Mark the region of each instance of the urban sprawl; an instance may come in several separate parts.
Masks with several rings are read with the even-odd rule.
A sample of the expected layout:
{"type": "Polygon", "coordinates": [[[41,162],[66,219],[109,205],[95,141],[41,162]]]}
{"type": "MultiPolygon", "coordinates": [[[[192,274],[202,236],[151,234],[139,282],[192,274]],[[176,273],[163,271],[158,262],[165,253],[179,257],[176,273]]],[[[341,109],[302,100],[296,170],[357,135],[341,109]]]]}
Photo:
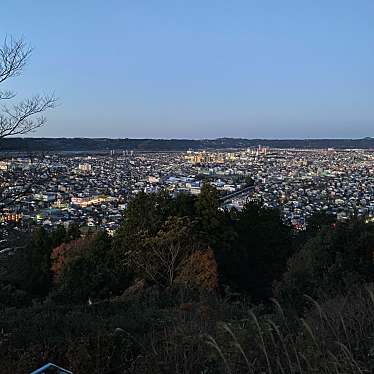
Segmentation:
{"type": "Polygon", "coordinates": [[[203,183],[208,182],[215,186],[222,195],[222,209],[236,208],[240,210],[247,201],[257,201],[267,207],[278,207],[284,220],[298,230],[304,230],[312,213],[321,211],[334,215],[339,220],[345,220],[354,215],[362,216],[367,220],[374,220],[374,152],[367,150],[268,149],[261,146],[257,148],[226,151],[203,151],[138,153],[131,151],[111,151],[106,154],[55,154],[4,158],[0,163],[0,172],[3,197],[12,196],[18,197],[1,209],[0,223],[4,227],[11,227],[20,230],[36,226],[51,228],[61,224],[65,226],[76,224],[83,230],[106,229],[111,235],[118,228],[129,201],[139,192],[152,193],[164,189],[174,196],[180,193],[199,194],[203,183]]]}

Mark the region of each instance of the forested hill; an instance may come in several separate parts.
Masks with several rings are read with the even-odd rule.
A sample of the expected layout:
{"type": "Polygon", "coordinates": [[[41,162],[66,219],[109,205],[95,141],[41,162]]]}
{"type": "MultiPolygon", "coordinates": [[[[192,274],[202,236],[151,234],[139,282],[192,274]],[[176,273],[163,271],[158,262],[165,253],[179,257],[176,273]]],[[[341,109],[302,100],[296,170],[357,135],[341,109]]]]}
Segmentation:
{"type": "Polygon", "coordinates": [[[360,139],[276,139],[275,140],[261,139],[225,138],[196,140],[188,139],[131,139],[127,138],[121,139],[99,138],[12,138],[2,139],[0,143],[0,151],[94,151],[117,150],[158,151],[177,151],[207,149],[223,149],[252,147],[261,145],[273,148],[336,148],[340,149],[351,148],[374,149],[374,138],[368,137],[360,139]]]}

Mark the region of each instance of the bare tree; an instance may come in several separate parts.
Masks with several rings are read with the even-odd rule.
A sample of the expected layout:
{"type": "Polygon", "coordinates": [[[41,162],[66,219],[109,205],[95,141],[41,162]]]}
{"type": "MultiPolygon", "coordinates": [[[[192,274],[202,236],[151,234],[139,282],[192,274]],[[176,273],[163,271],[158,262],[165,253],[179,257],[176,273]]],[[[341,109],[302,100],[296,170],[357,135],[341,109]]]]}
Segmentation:
{"type": "MultiPolygon", "coordinates": [[[[31,98],[28,98],[16,104],[10,105],[2,105],[0,111],[0,139],[11,136],[20,135],[24,135],[40,127],[45,124],[46,120],[42,113],[49,109],[54,107],[56,103],[56,98],[52,95],[41,96],[37,94],[31,98]]],[[[18,76],[22,73],[24,68],[30,57],[32,50],[22,39],[5,38],[4,42],[0,49],[0,85],[11,78],[18,76]]],[[[0,101],[9,101],[15,98],[16,94],[13,91],[0,89],[0,101]]]]}
{"type": "Polygon", "coordinates": [[[188,217],[170,217],[155,236],[148,236],[144,232],[144,237],[140,240],[136,249],[131,251],[127,252],[128,267],[136,273],[157,284],[169,286],[173,286],[176,278],[181,269],[182,265],[199,244],[193,239],[192,230],[192,224],[188,217]]]}
{"type": "Polygon", "coordinates": [[[180,243],[167,242],[163,243],[157,237],[156,239],[147,241],[146,251],[142,251],[132,252],[130,260],[131,260],[132,264],[137,271],[141,273],[149,280],[158,284],[163,284],[168,286],[172,286],[183,262],[188,257],[190,250],[180,243]]]}
{"type": "MultiPolygon", "coordinates": [[[[3,43],[0,47],[0,152],[1,150],[1,140],[8,137],[24,135],[29,133],[42,126],[46,123],[46,119],[43,114],[47,110],[55,107],[56,103],[56,99],[53,94],[44,96],[38,95],[13,103],[17,93],[7,89],[1,90],[2,85],[10,79],[18,76],[22,74],[25,66],[28,62],[32,52],[32,48],[22,39],[17,39],[10,37],[6,37],[3,43]]],[[[30,191],[31,183],[21,183],[12,177],[11,173],[5,173],[0,171],[0,211],[5,207],[10,205],[30,191]]]]}

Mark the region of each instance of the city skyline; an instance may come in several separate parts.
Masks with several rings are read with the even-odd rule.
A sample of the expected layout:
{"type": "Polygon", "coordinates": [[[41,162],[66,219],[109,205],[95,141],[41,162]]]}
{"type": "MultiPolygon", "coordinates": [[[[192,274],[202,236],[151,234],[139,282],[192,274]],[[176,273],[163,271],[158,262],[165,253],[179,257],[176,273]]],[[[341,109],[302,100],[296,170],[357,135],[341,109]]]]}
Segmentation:
{"type": "Polygon", "coordinates": [[[30,63],[21,77],[10,80],[7,85],[18,93],[18,98],[41,92],[55,92],[60,105],[48,115],[48,125],[37,130],[32,137],[76,137],[210,139],[219,137],[252,138],[360,138],[373,136],[374,111],[372,107],[374,54],[372,49],[373,27],[371,20],[374,6],[370,1],[355,3],[348,1],[315,2],[311,4],[301,4],[293,1],[260,3],[239,1],[229,6],[224,2],[164,2],[134,3],[114,1],[104,5],[98,2],[58,3],[17,4],[6,0],[2,8],[7,15],[0,26],[1,34],[21,36],[35,48],[30,63]]]}

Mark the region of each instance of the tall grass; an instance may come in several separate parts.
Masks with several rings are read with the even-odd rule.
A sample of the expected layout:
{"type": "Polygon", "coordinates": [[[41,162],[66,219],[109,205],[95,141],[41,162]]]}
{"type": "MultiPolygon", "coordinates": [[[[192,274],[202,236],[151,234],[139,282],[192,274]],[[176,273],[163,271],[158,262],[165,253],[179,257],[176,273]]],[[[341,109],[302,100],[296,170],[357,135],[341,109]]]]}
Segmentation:
{"type": "Polygon", "coordinates": [[[220,338],[208,337],[208,343],[216,351],[223,362],[221,369],[223,373],[300,374],[357,374],[372,373],[374,369],[373,351],[374,347],[374,298],[373,287],[357,291],[350,295],[338,298],[322,304],[308,298],[314,307],[302,319],[289,318],[278,302],[274,300],[275,311],[272,315],[259,317],[251,310],[245,325],[236,323],[226,324],[221,329],[220,338]]]}

